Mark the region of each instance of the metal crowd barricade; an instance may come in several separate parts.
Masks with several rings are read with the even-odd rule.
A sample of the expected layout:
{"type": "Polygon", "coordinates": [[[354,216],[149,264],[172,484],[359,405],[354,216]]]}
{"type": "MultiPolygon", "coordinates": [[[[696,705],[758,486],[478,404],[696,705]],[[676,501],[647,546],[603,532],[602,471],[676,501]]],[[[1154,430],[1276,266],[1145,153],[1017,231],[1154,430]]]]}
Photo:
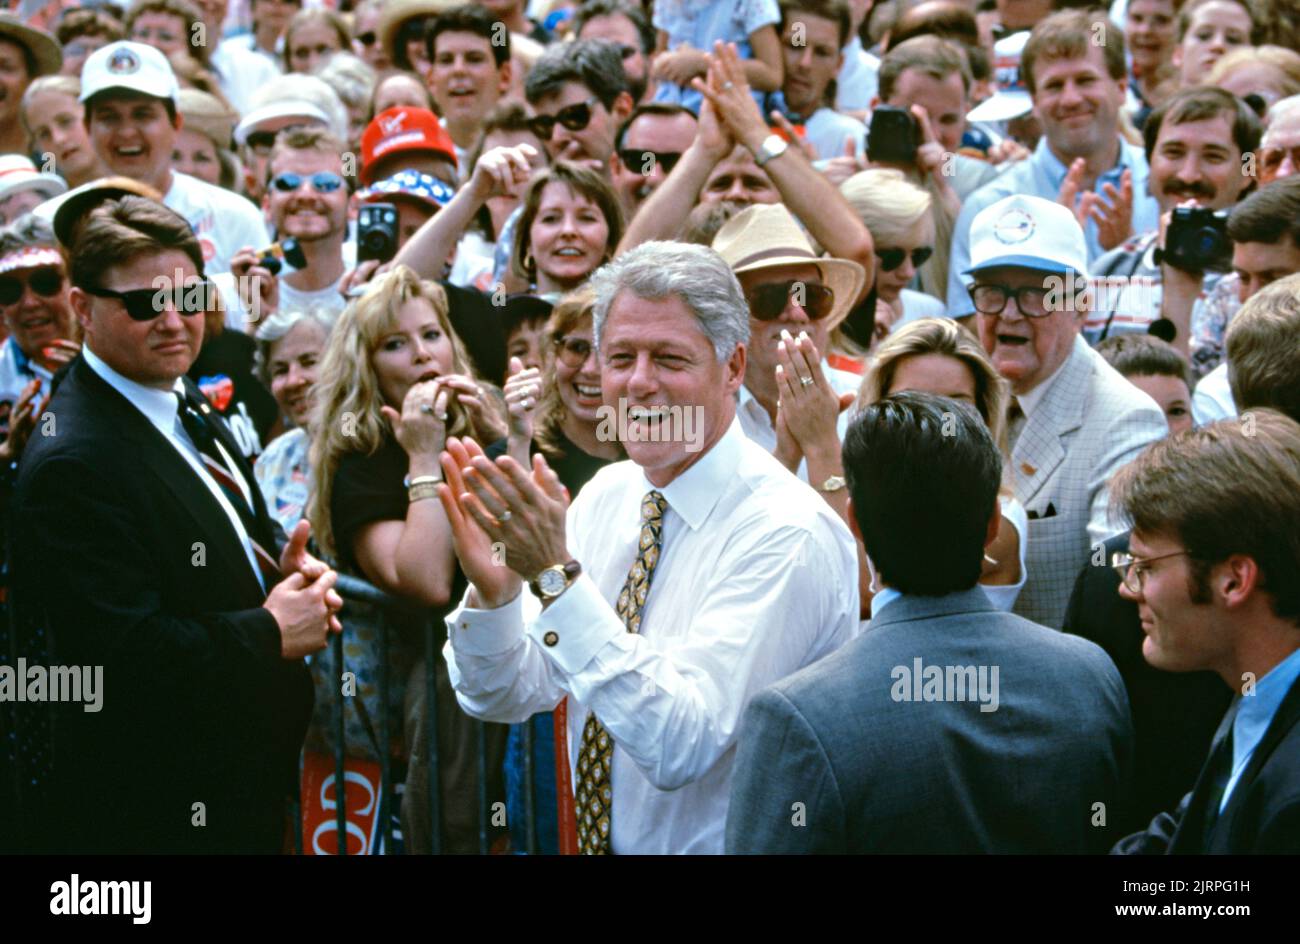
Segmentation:
{"type": "MultiPolygon", "coordinates": [[[[378,625],[380,648],[378,679],[380,713],[378,724],[381,782],[378,817],[386,855],[393,852],[392,819],[394,810],[389,727],[389,625],[391,616],[402,614],[417,617],[423,622],[427,768],[429,780],[429,810],[432,854],[439,854],[443,846],[439,771],[436,660],[442,657],[436,645],[436,616],[428,609],[391,595],[356,577],[339,574],[335,589],[344,599],[373,605],[379,615],[378,625]]],[[[333,685],[334,697],[336,823],[339,855],[347,855],[347,798],[345,768],[345,695],[341,684],[333,685]]],[[[526,853],[537,854],[532,720],[523,726],[523,770],[525,784],[523,806],[526,853]]],[[[483,721],[474,721],[477,766],[478,852],[487,855],[490,815],[487,790],[486,730],[483,721]]],[[[343,673],[343,633],[331,637],[336,672],[343,673]]],[[[295,809],[295,851],[301,854],[303,848],[302,815],[295,809]]]]}

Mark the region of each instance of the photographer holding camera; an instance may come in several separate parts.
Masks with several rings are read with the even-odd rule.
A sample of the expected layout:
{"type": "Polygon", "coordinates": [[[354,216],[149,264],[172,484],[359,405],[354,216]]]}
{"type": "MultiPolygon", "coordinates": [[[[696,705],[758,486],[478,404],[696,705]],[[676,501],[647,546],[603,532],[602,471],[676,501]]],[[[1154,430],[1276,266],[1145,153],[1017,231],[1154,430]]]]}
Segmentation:
{"type": "Polygon", "coordinates": [[[278,310],[304,310],[315,306],[341,314],[346,302],[339,288],[345,273],[356,265],[356,245],[347,241],[348,184],[343,171],[344,144],[327,131],[317,128],[302,128],[283,132],[277,137],[268,164],[266,192],[262,202],[266,218],[280,241],[271,253],[263,247],[244,246],[232,261],[232,273],[247,322],[256,323],[278,310]],[[277,264],[282,256],[295,268],[284,272],[277,264]],[[302,255],[295,255],[290,239],[294,240],[302,255]]]}
{"type": "Polygon", "coordinates": [[[1183,90],[1151,112],[1144,127],[1145,149],[1150,168],[1149,187],[1161,210],[1161,227],[1139,234],[1097,260],[1090,274],[1100,282],[1094,305],[1082,331],[1093,346],[1110,336],[1146,331],[1168,341],[1185,357],[1191,358],[1201,346],[1213,346],[1213,339],[1195,336],[1192,325],[1201,321],[1192,312],[1214,289],[1231,265],[1231,245],[1227,235],[1227,209],[1235,205],[1254,182],[1242,160],[1259,145],[1261,129],[1254,112],[1242,100],[1219,88],[1204,86],[1183,90]]]}

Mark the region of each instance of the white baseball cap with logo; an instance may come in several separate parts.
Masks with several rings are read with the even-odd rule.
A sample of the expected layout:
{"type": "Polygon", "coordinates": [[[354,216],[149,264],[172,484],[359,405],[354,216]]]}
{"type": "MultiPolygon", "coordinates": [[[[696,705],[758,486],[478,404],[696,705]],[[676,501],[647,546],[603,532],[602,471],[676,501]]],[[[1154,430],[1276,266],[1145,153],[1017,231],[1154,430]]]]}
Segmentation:
{"type": "Polygon", "coordinates": [[[1061,204],[1038,197],[1017,194],[1005,198],[979,212],[970,226],[970,266],[962,274],[971,275],[989,268],[1012,266],[1054,273],[1074,272],[1085,277],[1087,273],[1087,248],[1083,230],[1072,212],[1061,204]]]}
{"type": "Polygon", "coordinates": [[[97,94],[113,89],[131,91],[162,99],[169,99],[174,103],[178,102],[179,86],[170,64],[162,52],[152,46],[128,41],[118,41],[98,49],[87,58],[82,68],[80,101],[85,102],[97,94]]]}

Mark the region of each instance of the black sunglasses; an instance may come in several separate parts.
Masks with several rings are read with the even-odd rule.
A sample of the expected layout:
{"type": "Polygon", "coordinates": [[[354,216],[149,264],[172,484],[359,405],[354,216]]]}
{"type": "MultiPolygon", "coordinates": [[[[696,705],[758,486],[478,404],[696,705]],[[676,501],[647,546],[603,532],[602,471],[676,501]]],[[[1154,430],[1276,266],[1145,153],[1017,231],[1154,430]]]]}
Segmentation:
{"type": "Polygon", "coordinates": [[[248,134],[246,141],[247,145],[253,150],[262,154],[267,154],[273,146],[276,138],[276,132],[266,131],[258,131],[248,134]]]}
{"type": "Polygon", "coordinates": [[[542,141],[549,141],[557,123],[562,125],[569,131],[579,131],[585,129],[592,119],[592,107],[599,101],[595,96],[583,102],[572,104],[561,109],[554,115],[537,115],[529,118],[529,127],[542,141]]]}
{"type": "Polygon", "coordinates": [[[377,34],[373,31],[367,31],[356,36],[356,39],[363,45],[367,47],[373,46],[377,39],[377,34]]]}
{"type": "Polygon", "coordinates": [[[662,152],[640,149],[624,149],[619,152],[620,159],[625,167],[632,171],[648,174],[652,172],[656,165],[661,166],[664,174],[669,174],[682,156],[681,152],[662,152]]]}
{"type": "Polygon", "coordinates": [[[568,366],[574,368],[580,368],[589,357],[593,347],[593,343],[583,338],[573,337],[563,337],[553,339],[559,359],[568,366]]]}
{"type": "Polygon", "coordinates": [[[11,305],[17,303],[23,296],[26,286],[30,286],[36,294],[47,298],[57,295],[62,288],[64,280],[61,272],[54,268],[47,267],[33,270],[24,277],[18,274],[7,274],[0,277],[0,305],[11,305]]]}
{"type": "MultiPolygon", "coordinates": [[[[906,250],[895,248],[882,250],[877,249],[876,254],[881,262],[881,268],[885,271],[893,271],[901,266],[908,254],[906,250]]],[[[934,251],[933,247],[919,247],[911,251],[911,260],[914,268],[919,269],[932,255],[934,251]]]]}
{"type": "Polygon", "coordinates": [[[215,307],[217,291],[215,285],[206,278],[198,281],[170,288],[147,288],[124,291],[117,291],[99,287],[87,287],[83,290],[94,296],[119,300],[123,304],[129,317],[138,322],[150,321],[162,314],[169,304],[184,316],[191,316],[209,311],[215,307]]]}
{"type": "Polygon", "coordinates": [[[332,193],[343,187],[345,182],[343,178],[331,172],[320,172],[307,177],[293,173],[284,173],[275,177],[272,182],[274,187],[281,192],[292,192],[298,190],[305,180],[309,180],[313,189],[319,193],[332,193]]]}
{"type": "Polygon", "coordinates": [[[788,301],[792,298],[807,314],[810,320],[817,321],[830,315],[834,307],[834,291],[823,284],[796,280],[760,284],[745,293],[751,315],[762,321],[770,321],[779,317],[786,309],[788,301]]]}

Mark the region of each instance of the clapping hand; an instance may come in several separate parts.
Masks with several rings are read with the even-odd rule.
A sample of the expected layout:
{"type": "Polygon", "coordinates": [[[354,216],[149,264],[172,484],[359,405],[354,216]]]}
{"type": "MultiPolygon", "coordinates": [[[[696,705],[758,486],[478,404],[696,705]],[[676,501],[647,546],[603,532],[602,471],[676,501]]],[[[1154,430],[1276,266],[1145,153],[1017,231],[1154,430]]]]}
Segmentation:
{"type": "Polygon", "coordinates": [[[853,394],[838,395],[831,386],[821,367],[821,354],[806,333],[801,332],[797,338],[784,331],[778,345],[778,363],[775,369],[779,394],[778,423],[783,422],[803,456],[827,456],[839,454],[838,415],[850,406],[855,398],[853,394]]]}
{"type": "Polygon", "coordinates": [[[1104,250],[1110,250],[1119,245],[1132,234],[1131,218],[1133,195],[1131,170],[1122,171],[1120,188],[1108,183],[1103,185],[1104,196],[1091,190],[1082,192],[1086,163],[1085,158],[1077,158],[1070,166],[1058,195],[1058,202],[1072,210],[1083,228],[1091,220],[1097,223],[1098,242],[1104,250]]]}
{"type": "Polygon", "coordinates": [[[534,427],[534,414],[540,398],[542,386],[540,371],[536,368],[524,368],[521,359],[513,356],[510,360],[510,374],[503,389],[508,413],[509,427],[507,453],[523,466],[528,466],[534,427]]]}

